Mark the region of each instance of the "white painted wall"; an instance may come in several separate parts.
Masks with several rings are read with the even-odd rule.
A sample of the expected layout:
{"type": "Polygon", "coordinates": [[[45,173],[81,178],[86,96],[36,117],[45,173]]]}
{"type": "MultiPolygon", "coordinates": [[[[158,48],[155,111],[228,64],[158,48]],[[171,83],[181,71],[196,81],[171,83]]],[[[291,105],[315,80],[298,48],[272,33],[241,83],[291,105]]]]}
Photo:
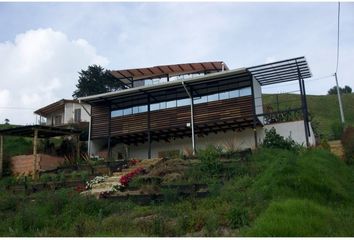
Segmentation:
{"type": "MultiPolygon", "coordinates": [[[[222,146],[233,145],[236,149],[255,148],[253,129],[249,128],[240,132],[236,131],[234,132],[230,130],[225,133],[223,132],[216,134],[212,133],[202,138],[196,137],[196,141],[197,149],[205,148],[209,144],[222,146]]],[[[306,145],[304,126],[304,121],[299,121],[287,122],[268,125],[262,127],[258,127],[257,130],[258,142],[261,143],[265,136],[265,129],[270,129],[273,127],[276,129],[277,133],[286,138],[290,136],[295,141],[300,144],[306,145]]],[[[159,152],[163,151],[176,150],[184,151],[187,149],[191,150],[191,138],[185,138],[173,140],[169,143],[161,141],[159,142],[152,142],[152,157],[157,157],[159,152]]],[[[133,145],[129,146],[129,158],[134,158],[143,159],[147,158],[148,150],[148,144],[146,143],[136,146],[133,145]]],[[[101,150],[105,140],[92,140],[92,153],[94,154],[101,150]]],[[[125,153],[123,144],[118,144],[112,148],[112,153],[114,157],[119,152],[125,153]]],[[[310,125],[311,136],[309,140],[311,145],[315,145],[315,140],[311,126],[310,125]]]]}
{"type": "MultiPolygon", "coordinates": [[[[77,109],[81,109],[81,122],[88,122],[90,121],[90,117],[81,104],[75,103],[66,103],[65,106],[65,123],[72,123],[74,122],[75,110],[77,109]]],[[[91,112],[91,106],[88,104],[83,104],[86,109],[90,112],[91,112]]]]}

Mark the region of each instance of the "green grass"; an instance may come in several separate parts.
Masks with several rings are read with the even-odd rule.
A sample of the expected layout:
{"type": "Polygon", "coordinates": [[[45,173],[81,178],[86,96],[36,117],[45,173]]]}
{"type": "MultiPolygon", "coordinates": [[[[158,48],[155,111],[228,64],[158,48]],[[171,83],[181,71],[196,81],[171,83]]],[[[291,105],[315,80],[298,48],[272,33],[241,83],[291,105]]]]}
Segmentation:
{"type": "MultiPolygon", "coordinates": [[[[340,121],[340,115],[337,95],[323,95],[319,96],[315,95],[307,95],[307,101],[310,114],[314,117],[314,120],[318,122],[320,131],[328,138],[331,138],[332,136],[331,128],[333,124],[338,124],[340,121]]],[[[354,101],[354,93],[349,94],[345,94],[341,95],[342,99],[345,116],[346,123],[350,125],[354,125],[354,105],[352,104],[354,101]]],[[[300,96],[296,94],[279,94],[279,105],[280,110],[284,110],[290,107],[301,107],[300,96]]],[[[265,94],[263,96],[263,104],[271,104],[276,111],[276,99],[275,95],[265,94]]]]}
{"type": "Polygon", "coordinates": [[[142,206],[129,202],[116,202],[83,197],[76,193],[68,190],[37,193],[29,199],[24,196],[10,194],[0,189],[0,217],[5,220],[0,222],[0,236],[354,236],[354,230],[352,226],[354,222],[354,170],[352,166],[348,166],[327,151],[318,149],[303,151],[299,153],[277,149],[260,149],[247,161],[234,163],[229,180],[222,185],[216,183],[211,189],[212,193],[209,197],[202,199],[189,198],[177,201],[169,200],[161,204],[142,206]]]}

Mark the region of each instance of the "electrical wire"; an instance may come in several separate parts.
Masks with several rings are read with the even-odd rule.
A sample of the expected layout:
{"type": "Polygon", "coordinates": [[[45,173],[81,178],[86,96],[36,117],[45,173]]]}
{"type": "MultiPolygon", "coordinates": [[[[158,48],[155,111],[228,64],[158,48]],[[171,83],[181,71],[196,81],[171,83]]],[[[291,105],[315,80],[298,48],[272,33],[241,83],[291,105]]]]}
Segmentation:
{"type": "Polygon", "coordinates": [[[338,2],[338,18],[337,33],[337,54],[336,69],[335,73],[337,74],[338,70],[339,62],[339,54],[340,40],[339,42],[340,38],[340,2],[338,2]]]}

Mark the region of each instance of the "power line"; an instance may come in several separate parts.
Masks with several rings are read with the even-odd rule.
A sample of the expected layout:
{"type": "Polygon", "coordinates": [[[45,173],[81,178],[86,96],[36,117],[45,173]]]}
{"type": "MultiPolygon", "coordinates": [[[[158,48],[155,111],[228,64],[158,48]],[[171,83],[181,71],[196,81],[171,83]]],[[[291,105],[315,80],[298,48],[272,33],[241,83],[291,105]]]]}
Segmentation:
{"type": "Polygon", "coordinates": [[[4,109],[15,110],[34,110],[34,108],[30,108],[20,107],[0,107],[0,109],[4,109]]]}
{"type": "Polygon", "coordinates": [[[339,72],[338,71],[339,59],[339,51],[340,43],[339,38],[340,40],[340,2],[338,2],[338,18],[337,25],[338,23],[337,28],[337,54],[336,69],[335,73],[339,72]]]}

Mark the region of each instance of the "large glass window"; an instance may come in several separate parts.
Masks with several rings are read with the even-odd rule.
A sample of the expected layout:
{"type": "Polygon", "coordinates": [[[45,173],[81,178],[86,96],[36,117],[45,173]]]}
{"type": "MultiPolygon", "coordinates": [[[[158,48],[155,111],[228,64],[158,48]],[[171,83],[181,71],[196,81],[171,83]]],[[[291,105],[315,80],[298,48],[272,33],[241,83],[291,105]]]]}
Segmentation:
{"type": "Polygon", "coordinates": [[[129,115],[133,114],[132,113],[132,108],[127,108],[123,110],[123,112],[124,116],[129,115]]]}
{"type": "Polygon", "coordinates": [[[191,101],[190,102],[190,98],[185,98],[187,99],[181,99],[177,100],[177,104],[178,108],[180,106],[185,106],[190,105],[191,101]]]}
{"type": "Polygon", "coordinates": [[[166,102],[161,102],[160,101],[159,106],[160,111],[162,109],[166,109],[166,102]]]}
{"type": "Polygon", "coordinates": [[[139,106],[139,113],[147,112],[148,108],[148,106],[146,105],[142,105],[144,106],[139,106]]]}
{"type": "Polygon", "coordinates": [[[171,108],[176,107],[176,100],[172,100],[174,101],[170,101],[166,102],[166,108],[171,108]]]}
{"type": "Polygon", "coordinates": [[[215,94],[210,95],[206,96],[208,97],[208,102],[215,101],[217,101],[219,98],[219,94],[217,93],[215,94]]]}
{"type": "Polygon", "coordinates": [[[236,98],[240,96],[240,90],[233,90],[229,92],[229,94],[230,98],[236,98]]]}
{"type": "MultiPolygon", "coordinates": [[[[227,99],[234,98],[251,95],[251,90],[250,86],[245,88],[229,91],[226,91],[208,95],[206,96],[198,97],[194,98],[194,104],[200,104],[208,102],[227,99]]],[[[160,110],[164,109],[190,105],[190,98],[184,98],[186,99],[172,100],[173,101],[155,103],[150,105],[150,110],[153,111],[160,110]]],[[[147,105],[143,105],[139,106],[136,106],[129,108],[111,111],[111,117],[125,116],[138,113],[147,112],[147,105]]]]}
{"type": "Polygon", "coordinates": [[[207,101],[207,96],[201,96],[203,97],[195,98],[194,97],[194,102],[195,104],[206,103],[207,101]]]}
{"type": "Polygon", "coordinates": [[[160,109],[159,106],[161,104],[158,103],[154,103],[156,104],[151,104],[150,107],[151,112],[152,111],[159,110],[160,109]]]}
{"type": "Polygon", "coordinates": [[[251,88],[249,86],[248,88],[244,88],[240,89],[240,96],[248,96],[252,94],[251,92],[251,88]]]}
{"type": "Polygon", "coordinates": [[[139,113],[139,106],[135,106],[134,108],[133,106],[133,114],[139,113]]]}
{"type": "Polygon", "coordinates": [[[123,116],[123,110],[121,109],[119,110],[115,110],[111,112],[111,117],[116,117],[123,116]]]}
{"type": "Polygon", "coordinates": [[[219,95],[219,99],[222,100],[229,99],[230,97],[229,96],[229,92],[221,92],[219,95]]]}

